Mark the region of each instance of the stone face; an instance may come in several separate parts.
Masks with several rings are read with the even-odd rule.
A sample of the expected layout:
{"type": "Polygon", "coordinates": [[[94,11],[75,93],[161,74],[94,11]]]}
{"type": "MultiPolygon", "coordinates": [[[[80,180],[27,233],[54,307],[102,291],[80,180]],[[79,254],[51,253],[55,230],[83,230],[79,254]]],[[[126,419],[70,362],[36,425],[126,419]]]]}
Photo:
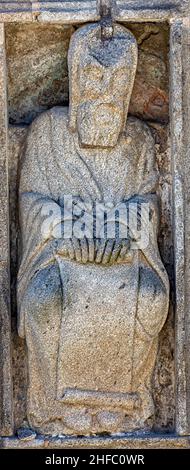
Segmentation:
{"type": "MultiPolygon", "coordinates": [[[[8,62],[9,117],[12,124],[30,123],[39,113],[55,105],[62,105],[68,102],[68,82],[67,55],[69,43],[73,28],[59,25],[49,25],[29,24],[25,25],[11,24],[6,26],[6,39],[8,62]]],[[[168,58],[168,26],[157,24],[131,24],[129,26],[138,41],[139,55],[138,66],[129,111],[133,115],[142,119],[148,119],[160,122],[167,122],[169,113],[168,106],[168,72],[167,68],[168,58]]]]}
{"type": "Polygon", "coordinates": [[[158,335],[164,325],[168,311],[168,278],[160,258],[157,245],[157,230],[159,217],[156,194],[158,175],[155,166],[154,141],[148,127],[140,121],[131,117],[126,121],[137,65],[137,48],[134,36],[122,26],[114,25],[110,38],[106,41],[101,26],[92,24],[77,31],[71,41],[69,53],[70,93],[70,112],[65,108],[55,108],[40,116],[32,125],[27,138],[21,169],[19,200],[23,251],[18,280],[19,335],[26,338],[28,353],[29,382],[27,412],[29,423],[35,430],[48,434],[87,434],[103,432],[125,432],[149,427],[154,413],[151,385],[157,353],[158,335]],[[149,241],[140,246],[138,233],[130,226],[122,239],[115,235],[104,239],[103,232],[79,237],[80,220],[76,223],[74,232],[65,240],[60,228],[67,229],[62,215],[66,208],[65,196],[75,197],[75,204],[112,203],[113,207],[123,204],[133,203],[133,211],[137,204],[144,204],[144,217],[148,221],[149,241]],[[43,216],[50,211],[54,213],[50,226],[43,216]]]}

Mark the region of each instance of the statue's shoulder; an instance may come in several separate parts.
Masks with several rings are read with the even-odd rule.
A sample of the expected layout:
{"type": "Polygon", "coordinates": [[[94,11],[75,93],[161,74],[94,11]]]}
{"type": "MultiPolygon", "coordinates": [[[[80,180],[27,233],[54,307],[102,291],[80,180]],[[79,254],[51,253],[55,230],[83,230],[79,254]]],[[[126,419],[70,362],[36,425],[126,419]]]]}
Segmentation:
{"type": "Polygon", "coordinates": [[[68,123],[68,118],[69,108],[65,106],[56,106],[46,111],[46,113],[50,119],[60,120],[62,122],[66,124],[68,123]]]}
{"type": "Polygon", "coordinates": [[[140,146],[142,149],[142,145],[146,144],[149,145],[154,145],[154,138],[151,130],[147,123],[137,118],[133,117],[128,117],[125,129],[124,134],[127,139],[130,138],[134,142],[135,142],[136,146],[140,146]]]}
{"type": "Polygon", "coordinates": [[[57,124],[61,124],[62,128],[67,128],[68,122],[68,107],[66,107],[56,106],[42,113],[34,119],[34,120],[30,126],[30,132],[38,132],[38,135],[41,131],[47,133],[48,133],[50,129],[50,127],[54,127],[56,122],[57,124]]]}
{"type": "Polygon", "coordinates": [[[45,154],[47,159],[51,154],[50,148],[55,148],[57,143],[62,142],[62,137],[65,136],[65,140],[68,141],[68,108],[64,107],[54,107],[38,115],[33,121],[29,127],[25,140],[23,144],[23,148],[21,154],[22,169],[26,165],[27,169],[30,162],[34,167],[39,165],[44,166],[44,156],[45,154]],[[38,153],[38,159],[35,158],[38,153]]]}

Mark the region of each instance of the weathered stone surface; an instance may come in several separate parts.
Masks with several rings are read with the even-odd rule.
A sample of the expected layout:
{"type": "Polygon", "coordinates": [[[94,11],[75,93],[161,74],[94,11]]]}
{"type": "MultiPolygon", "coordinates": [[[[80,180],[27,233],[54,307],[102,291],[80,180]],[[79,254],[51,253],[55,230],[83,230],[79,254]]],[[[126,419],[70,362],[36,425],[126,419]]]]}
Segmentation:
{"type": "MultiPolygon", "coordinates": [[[[17,0],[13,1],[2,0],[0,4],[0,21],[4,22],[19,21],[24,22],[29,21],[48,22],[76,23],[92,21],[96,21],[100,19],[100,2],[97,0],[71,0],[61,1],[53,0],[50,2],[43,0],[36,1],[32,0],[17,0]]],[[[110,1],[112,8],[112,16],[117,21],[147,21],[152,20],[156,21],[161,20],[165,21],[177,15],[179,16],[188,11],[189,4],[187,0],[168,0],[167,3],[163,0],[149,0],[145,2],[142,0],[116,0],[110,1]]]]}
{"type": "MultiPolygon", "coordinates": [[[[184,397],[186,401],[186,407],[183,402],[184,414],[188,415],[183,428],[183,433],[187,433],[190,434],[190,363],[189,359],[190,351],[190,316],[189,318],[190,311],[189,307],[190,303],[190,291],[189,287],[190,283],[190,267],[189,256],[190,252],[189,248],[190,244],[190,196],[189,189],[190,187],[189,182],[190,166],[189,168],[190,160],[190,126],[190,68],[189,55],[190,33],[190,16],[184,19],[183,23],[182,40],[183,38],[181,51],[183,70],[183,79],[182,83],[183,87],[183,105],[184,121],[183,119],[184,127],[184,152],[181,164],[184,170],[184,198],[185,208],[184,212],[185,228],[185,241],[184,245],[185,255],[184,279],[185,289],[185,329],[186,333],[185,340],[185,347],[183,351],[185,360],[185,370],[186,378],[182,377],[182,379],[186,385],[184,397]]],[[[181,418],[180,413],[178,414],[179,424],[181,418]]],[[[180,407],[178,407],[179,411],[180,407]]]]}
{"type": "MultiPolygon", "coordinates": [[[[15,322],[16,308],[15,302],[16,298],[15,284],[16,280],[16,274],[18,269],[17,262],[17,247],[19,250],[18,237],[18,220],[16,216],[17,212],[16,208],[17,204],[16,190],[18,157],[21,152],[20,148],[28,128],[12,127],[9,130],[9,160],[10,192],[11,246],[12,310],[14,314],[13,329],[13,357],[14,391],[15,427],[19,428],[26,419],[26,401],[27,371],[25,343],[17,334],[15,322]]],[[[174,430],[174,424],[175,399],[174,386],[174,323],[172,311],[170,311],[169,317],[159,339],[159,349],[153,384],[153,393],[155,405],[155,429],[160,430],[174,430]]],[[[162,204],[161,207],[161,225],[159,243],[162,256],[170,278],[170,281],[173,285],[173,252],[171,210],[171,188],[172,178],[170,164],[170,157],[167,127],[158,124],[154,124],[154,129],[155,147],[160,178],[159,185],[162,204]]]]}
{"type": "Polygon", "coordinates": [[[36,1],[28,0],[1,0],[0,5],[0,21],[5,22],[17,22],[15,21],[24,22],[35,21],[42,22],[59,22],[63,24],[77,23],[91,21],[95,21],[99,19],[98,5],[96,0],[69,0],[63,1],[51,0],[51,2],[42,0],[36,1]]]}
{"type": "Polygon", "coordinates": [[[14,408],[14,419],[15,429],[20,428],[26,418],[26,402],[27,380],[27,355],[25,342],[18,336],[16,324],[17,319],[16,290],[16,281],[18,269],[18,259],[20,250],[20,246],[18,234],[18,226],[19,222],[18,217],[18,203],[17,199],[18,187],[18,176],[19,156],[21,153],[22,144],[27,132],[27,127],[9,127],[9,146],[8,150],[9,158],[9,181],[10,187],[9,191],[10,211],[10,247],[11,261],[10,265],[11,281],[11,297],[12,319],[12,350],[13,364],[12,368],[13,374],[13,386],[14,408]]]}
{"type": "Polygon", "coordinates": [[[36,433],[32,430],[31,429],[26,427],[27,428],[19,428],[17,431],[17,435],[19,439],[19,440],[26,441],[31,441],[31,440],[36,438],[36,433]]]}
{"type": "Polygon", "coordinates": [[[159,346],[153,384],[153,394],[155,405],[155,421],[154,426],[156,431],[174,429],[175,405],[175,359],[174,350],[175,346],[174,341],[174,274],[173,232],[172,227],[173,226],[172,211],[172,174],[169,129],[165,126],[155,123],[150,123],[154,134],[156,155],[159,172],[159,192],[161,204],[161,224],[159,234],[159,246],[162,258],[166,267],[169,276],[171,289],[170,302],[170,308],[168,318],[159,338],[159,346]]]}
{"type": "Polygon", "coordinates": [[[42,26],[29,24],[25,25],[15,24],[6,27],[6,39],[8,71],[9,116],[11,123],[28,123],[32,121],[35,116],[53,105],[57,105],[62,104],[68,101],[68,83],[67,60],[67,54],[69,43],[73,28],[60,25],[46,25],[42,26]]]}
{"type": "Polygon", "coordinates": [[[29,0],[8,0],[10,1],[5,0],[1,0],[0,5],[0,21],[4,22],[21,21],[27,22],[28,21],[32,21],[33,17],[32,12],[32,2],[29,0]]]}
{"type": "MultiPolygon", "coordinates": [[[[173,428],[174,399],[174,384],[173,380],[174,372],[173,341],[173,321],[171,315],[160,337],[160,343],[159,352],[153,388],[154,399],[156,408],[156,425],[158,429],[166,429],[173,428]]],[[[169,273],[171,282],[172,278],[171,273],[173,269],[171,235],[171,206],[170,191],[171,187],[170,156],[167,150],[168,147],[167,136],[164,126],[155,124],[156,129],[155,134],[157,157],[160,175],[160,193],[162,200],[162,216],[160,246],[163,259],[169,273]]],[[[165,63],[167,75],[165,77],[165,83],[168,83],[167,53],[168,47],[168,34],[166,26],[150,24],[142,25],[130,24],[139,44],[139,49],[143,48],[148,57],[158,57],[165,63]],[[156,32],[159,27],[159,33],[156,32]]],[[[17,428],[21,426],[26,417],[26,388],[27,384],[26,357],[26,353],[23,340],[18,338],[16,332],[14,335],[14,370],[15,421],[17,428]]],[[[12,271],[12,294],[13,310],[15,313],[15,273],[17,272],[16,257],[16,250],[17,230],[15,225],[16,213],[15,199],[16,195],[16,185],[17,161],[19,150],[19,144],[22,139],[22,133],[27,132],[19,128],[12,128],[10,131],[10,156],[9,160],[10,164],[11,194],[11,213],[12,227],[11,231],[12,259],[11,265],[12,271]]],[[[10,62],[14,63],[14,59],[13,54],[17,55],[15,49],[20,48],[19,57],[24,53],[23,44],[18,47],[18,37],[22,37],[22,31],[25,30],[24,43],[26,42],[27,52],[29,63],[27,68],[31,70],[30,52],[27,43],[27,37],[31,38],[30,28],[36,45],[35,53],[38,58],[40,55],[40,45],[47,43],[43,38],[47,33],[43,33],[44,27],[35,24],[36,34],[31,24],[27,26],[27,35],[25,28],[13,25],[9,25],[14,33],[15,47],[13,46],[10,62]],[[36,40],[37,34],[39,30],[39,41],[36,40]]],[[[30,111],[32,105],[30,101],[26,116],[22,118],[20,106],[25,106],[24,101],[24,96],[21,102],[20,94],[17,102],[18,108],[15,106],[13,122],[22,122],[25,118],[27,123],[33,114],[35,116],[38,110],[38,94],[37,94],[35,107],[35,111],[30,111]]],[[[48,108],[54,103],[54,94],[57,94],[54,90],[55,82],[54,85],[49,91],[48,108]]],[[[16,100],[16,93],[19,93],[19,85],[15,88],[14,76],[12,71],[12,89],[13,99],[16,100]]],[[[26,86],[24,90],[26,97],[30,95],[30,78],[26,77],[28,84],[28,92],[26,86]]],[[[46,65],[40,64],[51,72],[49,64],[47,67],[50,55],[47,51],[46,58],[46,65]]],[[[34,74],[34,84],[31,85],[35,96],[37,85],[34,74]]],[[[67,80],[65,91],[61,92],[68,98],[68,82],[67,80]]],[[[12,96],[9,96],[10,104],[13,103],[12,96]]],[[[22,70],[22,62],[20,58],[19,62],[22,70]]],[[[54,31],[58,26],[52,25],[54,31]]],[[[147,66],[147,75],[149,75],[149,71],[147,66]]],[[[59,47],[61,52],[61,44],[59,47]]],[[[60,25],[58,29],[60,32],[60,25]]]]}
{"type": "Polygon", "coordinates": [[[85,0],[79,1],[73,0],[58,2],[60,1],[53,0],[53,5],[48,2],[41,2],[39,1],[37,5],[35,4],[33,8],[36,16],[39,22],[59,22],[67,24],[68,23],[78,23],[92,21],[96,21],[100,19],[98,8],[98,2],[95,0],[85,0]]]}
{"type": "Polygon", "coordinates": [[[36,439],[32,439],[29,441],[20,440],[13,438],[0,439],[0,443],[3,448],[19,448],[23,449],[28,448],[36,449],[40,448],[45,449],[84,449],[126,449],[150,449],[190,449],[190,438],[187,436],[179,437],[168,434],[155,435],[153,434],[144,433],[138,436],[138,432],[136,435],[116,436],[96,436],[78,438],[62,436],[58,437],[50,438],[42,436],[38,436],[36,439]]]}
{"type": "Polygon", "coordinates": [[[189,166],[189,123],[187,109],[189,106],[189,83],[187,80],[187,73],[189,76],[189,45],[190,41],[189,30],[190,23],[189,18],[182,20],[177,20],[171,26],[170,46],[171,62],[171,126],[172,144],[171,148],[173,177],[172,181],[173,191],[173,207],[174,229],[173,233],[175,260],[174,270],[175,282],[175,312],[176,316],[175,329],[175,336],[176,340],[175,349],[175,370],[176,392],[176,431],[182,435],[187,435],[190,431],[189,415],[190,411],[189,404],[189,325],[189,305],[188,301],[189,297],[189,263],[188,259],[189,253],[189,231],[188,227],[189,221],[189,182],[187,178],[189,166]]]}
{"type": "Polygon", "coordinates": [[[155,24],[137,25],[130,24],[130,28],[137,39],[139,50],[138,65],[137,72],[130,105],[129,111],[131,114],[146,120],[147,119],[160,122],[167,122],[169,117],[169,100],[168,96],[169,92],[168,73],[167,67],[168,61],[168,28],[164,25],[160,26],[155,24]]]}
{"type": "MultiPolygon", "coordinates": [[[[43,111],[55,105],[61,105],[68,102],[68,83],[67,56],[69,40],[73,31],[73,27],[64,27],[60,25],[47,25],[31,24],[23,25],[15,24],[6,26],[6,39],[8,62],[9,117],[11,124],[30,123],[34,117],[43,111]]],[[[139,58],[137,72],[129,110],[131,114],[144,119],[156,120],[162,122],[168,122],[168,72],[167,68],[168,58],[168,26],[149,24],[132,24],[128,25],[136,37],[139,48],[139,58]]]]}
{"type": "Polygon", "coordinates": [[[156,21],[161,20],[166,20],[168,19],[184,13],[189,11],[189,4],[188,0],[168,0],[167,2],[164,0],[159,0],[159,2],[156,0],[146,0],[146,2],[143,0],[116,0],[117,8],[114,15],[116,20],[121,21],[135,20],[142,21],[147,21],[148,19],[156,21]]]}
{"type": "MultiPolygon", "coordinates": [[[[182,101],[180,95],[182,88],[182,65],[184,78],[183,105],[185,112],[185,144],[188,140],[189,78],[188,50],[189,46],[189,20],[185,18],[183,26],[173,24],[171,36],[171,75],[174,79],[171,89],[172,131],[174,157],[174,205],[175,209],[177,242],[175,246],[177,254],[177,267],[176,271],[180,281],[178,287],[177,298],[182,300],[177,306],[179,310],[179,319],[177,323],[177,350],[179,344],[178,336],[182,338],[177,357],[177,430],[182,434],[187,432],[187,414],[190,413],[186,407],[186,394],[190,381],[189,376],[184,373],[188,371],[188,349],[186,354],[184,348],[184,333],[189,338],[188,302],[189,290],[185,284],[186,305],[184,309],[183,302],[183,258],[184,253],[179,246],[182,240],[183,218],[181,210],[183,203],[183,197],[178,178],[182,174],[181,155],[185,155],[186,180],[185,185],[185,216],[186,224],[185,241],[186,251],[185,278],[188,279],[188,249],[189,241],[188,222],[189,218],[188,171],[189,159],[188,144],[183,154],[181,140],[184,136],[181,131],[182,101]],[[185,30],[185,38],[181,38],[182,29],[185,30]],[[184,314],[186,308],[186,322],[184,322],[184,314]],[[175,200],[175,190],[177,195],[175,200]]],[[[167,69],[162,66],[167,64],[167,56],[163,59],[161,46],[154,48],[158,37],[156,30],[157,26],[161,32],[160,26],[153,23],[142,27],[145,40],[139,40],[139,61],[141,61],[143,73],[139,75],[134,88],[134,97],[131,102],[130,109],[131,114],[144,119],[149,119],[155,130],[157,157],[160,174],[160,189],[162,200],[162,211],[160,237],[160,250],[172,283],[173,281],[173,251],[171,231],[171,203],[170,199],[171,177],[167,167],[170,157],[165,151],[167,146],[165,128],[154,122],[168,122],[168,85],[164,78],[169,76],[167,69]],[[162,69],[161,80],[157,82],[157,73],[162,69]],[[149,88],[143,78],[148,75],[149,88]],[[149,29],[153,28],[149,37],[149,29]],[[155,58],[155,51],[159,61],[155,58]]],[[[174,400],[174,326],[172,307],[168,320],[160,336],[160,344],[153,386],[153,392],[156,410],[155,425],[155,430],[173,428],[174,400]]],[[[129,19],[141,21],[148,18],[157,20],[171,18],[177,11],[178,17],[188,6],[188,1],[181,2],[177,0],[165,2],[146,2],[146,6],[140,1],[121,1],[117,2],[120,8],[119,16],[125,20],[129,19]]],[[[26,354],[23,341],[14,335],[15,402],[16,427],[20,426],[25,418],[26,364],[26,354]]],[[[14,13],[11,12],[13,2],[2,1],[0,5],[0,17],[8,21],[37,21],[38,17],[34,10],[32,14],[25,11],[18,13],[17,4],[20,10],[20,0],[14,0],[14,13]],[[6,2],[6,12],[3,10],[6,2]]],[[[140,443],[132,437],[133,442],[125,440],[120,444],[125,447],[152,446],[180,447],[189,445],[188,439],[156,439],[148,438],[140,443]]],[[[15,313],[15,274],[17,270],[16,243],[17,224],[14,212],[15,203],[11,204],[11,210],[13,219],[11,236],[12,240],[12,305],[15,313]]],[[[37,95],[34,109],[31,102],[26,109],[26,114],[20,113],[17,121],[16,106],[12,122],[29,123],[40,111],[37,95]]],[[[50,21],[63,18],[63,12],[57,14],[45,13],[44,20],[50,21]]],[[[54,102],[53,94],[55,89],[54,83],[44,107],[50,108],[54,102]]],[[[50,440],[36,439],[33,446],[54,446],[50,440]]],[[[12,160],[19,150],[13,144],[11,162],[16,169],[17,162],[12,160]]],[[[140,25],[130,24],[130,29],[138,29],[134,32],[137,38],[141,31],[140,25]]],[[[19,446],[17,440],[10,441],[5,439],[4,446],[19,446]]],[[[67,446],[67,440],[56,440],[55,446],[67,446]]],[[[20,141],[19,130],[12,130],[15,134],[14,141],[20,141]]],[[[4,179],[1,186],[1,196],[5,193],[6,182],[4,179]]],[[[90,440],[82,440],[81,445],[91,446],[90,440]]],[[[7,282],[7,274],[3,261],[2,268],[7,282]]],[[[69,441],[69,446],[77,445],[76,441],[69,441]]],[[[15,186],[14,169],[11,185],[15,186]]],[[[19,445],[25,446],[30,446],[30,441],[19,445]]],[[[118,447],[111,440],[108,445],[118,447]]],[[[164,55],[167,50],[165,36],[164,55]]],[[[4,163],[0,171],[6,171],[4,163]]],[[[2,254],[6,259],[6,254],[3,247],[2,254]]],[[[21,2],[26,5],[32,2],[21,2]]],[[[7,215],[3,210],[4,219],[7,215]]],[[[43,13],[39,21],[43,20],[43,13]]],[[[95,445],[99,446],[97,439],[95,445]]],[[[18,106],[20,106],[20,96],[18,106]]]]}
{"type": "Polygon", "coordinates": [[[11,358],[11,342],[10,309],[10,283],[9,262],[10,258],[9,253],[9,213],[8,190],[8,173],[7,150],[7,107],[6,84],[6,61],[5,50],[4,25],[0,23],[0,177],[1,181],[0,198],[0,240],[1,245],[0,258],[0,435],[11,435],[13,430],[12,394],[12,381],[11,358]]]}
{"type": "Polygon", "coordinates": [[[72,37],[69,52],[70,96],[70,113],[65,107],[54,108],[34,122],[28,134],[22,162],[19,195],[22,242],[22,259],[18,279],[19,335],[26,338],[28,351],[29,387],[27,410],[29,423],[36,431],[48,434],[88,434],[104,432],[122,432],[150,428],[154,411],[151,386],[157,351],[158,335],[164,325],[168,312],[168,300],[169,288],[168,279],[157,248],[158,207],[155,194],[157,186],[158,175],[155,165],[154,141],[148,128],[140,120],[129,118],[126,123],[137,63],[137,46],[134,36],[124,27],[115,24],[108,40],[104,36],[104,32],[100,24],[91,24],[77,31],[72,37]],[[112,204],[115,208],[122,203],[145,204],[146,208],[146,226],[149,238],[145,244],[138,246],[138,234],[129,222],[129,232],[119,236],[88,233],[85,238],[76,231],[69,235],[70,241],[53,232],[55,226],[63,224],[65,234],[65,223],[62,215],[59,222],[58,212],[65,211],[65,195],[77,197],[76,202],[112,204]],[[54,217],[44,233],[45,213],[51,209],[54,217]]]}

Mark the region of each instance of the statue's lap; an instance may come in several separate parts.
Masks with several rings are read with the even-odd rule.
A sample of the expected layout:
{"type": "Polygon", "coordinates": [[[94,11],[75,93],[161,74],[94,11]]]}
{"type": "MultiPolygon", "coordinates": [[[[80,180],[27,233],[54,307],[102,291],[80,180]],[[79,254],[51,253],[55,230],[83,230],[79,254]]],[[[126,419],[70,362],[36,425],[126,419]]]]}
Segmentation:
{"type": "MultiPolygon", "coordinates": [[[[139,266],[134,255],[133,262],[108,266],[89,264],[85,265],[68,260],[59,259],[60,274],[58,274],[58,266],[51,266],[35,276],[31,282],[30,291],[33,283],[39,286],[40,293],[34,314],[40,326],[46,319],[43,315],[43,302],[47,302],[47,297],[50,306],[49,310],[54,322],[56,313],[51,304],[54,300],[56,292],[63,297],[63,303],[61,324],[59,340],[59,352],[57,374],[57,400],[63,404],[64,421],[68,422],[67,426],[77,428],[79,422],[81,432],[88,428],[92,429],[92,419],[95,423],[96,432],[121,426],[120,430],[125,429],[126,415],[131,405],[130,414],[138,398],[134,393],[131,383],[134,357],[134,344],[135,328],[137,324],[137,313],[146,318],[146,303],[150,304],[150,294],[152,298],[153,325],[155,325],[154,304],[159,306],[159,322],[162,321],[162,310],[156,296],[155,285],[159,285],[158,276],[149,269],[142,270],[141,277],[142,288],[139,289],[139,266]],[[143,301],[140,306],[140,312],[138,306],[139,293],[143,288],[143,272],[144,281],[147,291],[141,294],[143,301]],[[41,309],[39,309],[40,297],[42,302],[41,309]],[[94,406],[89,407],[93,400],[94,406]]],[[[157,291],[158,297],[166,297],[160,286],[157,291]]],[[[150,338],[146,338],[148,346],[150,338]]],[[[149,321],[149,328],[151,312],[150,310],[149,321]]]]}

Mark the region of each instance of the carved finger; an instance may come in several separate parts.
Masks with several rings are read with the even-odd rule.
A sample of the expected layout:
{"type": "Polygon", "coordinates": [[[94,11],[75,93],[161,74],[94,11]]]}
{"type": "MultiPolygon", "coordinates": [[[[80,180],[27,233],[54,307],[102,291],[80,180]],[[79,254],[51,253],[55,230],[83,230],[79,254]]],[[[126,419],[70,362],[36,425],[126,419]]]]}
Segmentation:
{"type": "Polygon", "coordinates": [[[123,261],[129,249],[130,245],[130,243],[129,239],[124,240],[122,241],[122,245],[119,257],[120,257],[123,261]]]}
{"type": "Polygon", "coordinates": [[[95,262],[97,263],[101,263],[102,261],[102,260],[104,253],[106,242],[106,240],[102,239],[101,238],[98,242],[98,244],[96,254],[95,262]]]}
{"type": "Polygon", "coordinates": [[[89,258],[89,262],[94,262],[95,258],[95,240],[93,239],[88,239],[88,244],[89,258]]]}
{"type": "Polygon", "coordinates": [[[102,260],[102,264],[106,264],[109,263],[112,253],[115,242],[116,241],[111,239],[107,241],[105,249],[102,260]]]}
{"type": "Polygon", "coordinates": [[[72,240],[73,248],[75,253],[75,257],[76,261],[81,262],[82,260],[81,251],[80,240],[78,240],[75,236],[72,240]]]}
{"type": "Polygon", "coordinates": [[[88,249],[88,242],[86,238],[84,236],[84,238],[80,240],[81,252],[82,262],[86,264],[87,263],[89,258],[88,249]]]}
{"type": "Polygon", "coordinates": [[[64,257],[68,256],[68,252],[67,243],[66,245],[65,240],[59,240],[58,242],[57,249],[57,253],[62,256],[64,257]]]}
{"type": "Polygon", "coordinates": [[[116,262],[120,254],[120,253],[122,246],[122,241],[116,241],[115,244],[110,260],[111,264],[112,263],[116,262]]]}
{"type": "Polygon", "coordinates": [[[70,239],[66,240],[66,244],[69,256],[69,257],[71,260],[75,260],[75,252],[72,241],[73,240],[70,239]]]}

